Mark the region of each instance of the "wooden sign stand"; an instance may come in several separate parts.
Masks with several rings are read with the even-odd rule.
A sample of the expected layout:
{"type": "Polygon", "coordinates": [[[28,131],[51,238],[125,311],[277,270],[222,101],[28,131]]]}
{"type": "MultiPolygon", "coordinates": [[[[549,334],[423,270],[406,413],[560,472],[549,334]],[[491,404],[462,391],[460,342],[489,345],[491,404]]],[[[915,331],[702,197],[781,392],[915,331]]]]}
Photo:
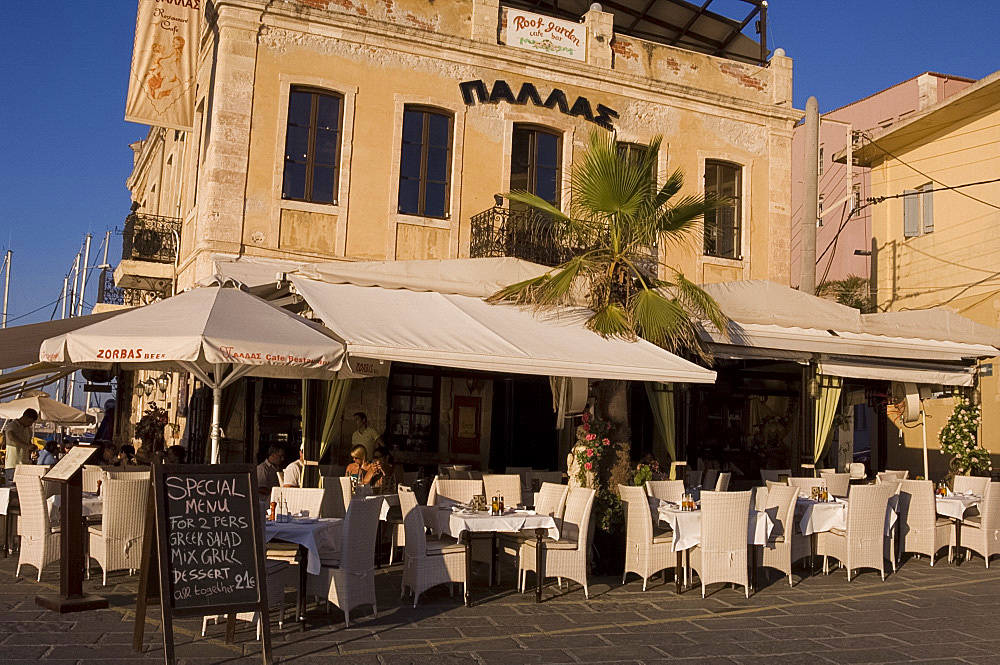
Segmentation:
{"type": "Polygon", "coordinates": [[[133,637],[133,651],[142,652],[146,612],[153,584],[158,584],[159,603],[161,607],[165,664],[175,665],[172,618],[227,614],[226,642],[234,642],[237,612],[259,612],[262,631],[262,656],[264,665],[272,665],[272,655],[263,548],[262,514],[259,507],[255,468],[247,464],[217,465],[167,465],[156,463],[153,468],[147,513],[133,637]]]}
{"type": "Polygon", "coordinates": [[[84,556],[84,525],[82,513],[82,467],[96,451],[97,447],[75,446],[69,454],[48,472],[41,480],[59,483],[61,496],[60,515],[62,528],[60,538],[60,594],[38,594],[35,599],[37,605],[55,612],[66,613],[108,608],[108,600],[100,596],[84,593],[82,588],[86,563],[84,556]]]}

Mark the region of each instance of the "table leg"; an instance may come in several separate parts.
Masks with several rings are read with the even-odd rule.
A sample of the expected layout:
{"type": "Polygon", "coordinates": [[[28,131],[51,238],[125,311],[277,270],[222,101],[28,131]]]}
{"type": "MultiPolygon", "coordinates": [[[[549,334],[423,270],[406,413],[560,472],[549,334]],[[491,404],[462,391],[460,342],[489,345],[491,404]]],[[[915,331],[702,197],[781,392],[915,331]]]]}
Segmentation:
{"type": "Polygon", "coordinates": [[[489,586],[494,587],[495,579],[499,577],[497,567],[498,563],[497,548],[497,536],[496,532],[491,532],[491,551],[490,574],[489,586]]]}
{"type": "Polygon", "coordinates": [[[377,527],[374,562],[376,570],[381,567],[382,553],[383,522],[379,520],[377,524],[377,527]]]}
{"type": "Polygon", "coordinates": [[[748,545],[748,557],[750,565],[750,589],[755,592],[757,587],[757,546],[752,544],[748,545]]]}
{"type": "Polygon", "coordinates": [[[955,520],[955,544],[954,553],[956,566],[960,565],[962,561],[961,542],[961,520],[955,520]]]}
{"type": "Polygon", "coordinates": [[[10,542],[11,515],[9,509],[4,518],[4,529],[3,546],[4,558],[8,557],[10,547],[9,540],[10,542]]]}
{"type": "Polygon", "coordinates": [[[299,586],[297,602],[297,606],[298,620],[303,630],[305,629],[305,618],[307,579],[307,571],[309,555],[308,549],[302,545],[299,545],[299,586]]]}
{"type": "Polygon", "coordinates": [[[466,556],[465,561],[466,573],[465,594],[464,599],[466,607],[472,607],[470,588],[471,590],[471,582],[472,538],[471,533],[467,531],[462,536],[466,550],[466,556]]]}
{"type": "Polygon", "coordinates": [[[682,578],[684,573],[683,559],[684,553],[683,549],[676,552],[675,579],[675,593],[679,595],[683,592],[683,580],[682,578]]]}
{"type": "Polygon", "coordinates": [[[536,560],[535,564],[536,570],[536,603],[542,603],[543,566],[543,536],[546,530],[540,529],[536,529],[536,560]]]}

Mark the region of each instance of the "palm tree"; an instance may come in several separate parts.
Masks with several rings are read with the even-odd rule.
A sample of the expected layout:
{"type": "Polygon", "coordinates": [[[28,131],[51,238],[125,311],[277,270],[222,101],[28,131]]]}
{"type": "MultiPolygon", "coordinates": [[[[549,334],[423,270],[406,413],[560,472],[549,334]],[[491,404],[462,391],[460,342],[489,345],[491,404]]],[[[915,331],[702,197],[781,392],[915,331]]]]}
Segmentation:
{"type": "MultiPolygon", "coordinates": [[[[673,352],[691,352],[709,361],[709,355],[698,339],[695,321],[708,319],[719,331],[727,331],[728,320],[712,297],[673,267],[660,262],[653,252],[654,245],[680,244],[698,229],[698,220],[726,201],[694,194],[677,198],[685,180],[680,169],[673,172],[661,187],[656,183],[656,161],[662,138],[656,135],[642,154],[620,152],[611,133],[597,130],[590,135],[587,153],[571,174],[571,205],[568,215],[533,193],[515,190],[505,195],[510,201],[529,206],[549,216],[557,236],[585,239],[584,245],[573,257],[541,276],[511,285],[492,295],[491,301],[533,305],[542,308],[571,304],[581,288],[591,312],[585,326],[604,337],[642,338],[673,352]]],[[[625,395],[625,381],[603,386],[599,407],[614,427],[613,438],[622,448],[627,463],[629,433],[625,395]]]]}

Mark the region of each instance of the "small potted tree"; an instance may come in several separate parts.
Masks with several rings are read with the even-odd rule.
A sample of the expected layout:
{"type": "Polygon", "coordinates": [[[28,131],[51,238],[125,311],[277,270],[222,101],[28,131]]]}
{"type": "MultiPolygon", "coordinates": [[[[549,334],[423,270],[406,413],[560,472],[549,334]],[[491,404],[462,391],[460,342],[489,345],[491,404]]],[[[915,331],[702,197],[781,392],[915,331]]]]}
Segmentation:
{"type": "Polygon", "coordinates": [[[146,465],[152,464],[154,460],[162,455],[165,443],[164,428],[168,422],[168,412],[158,407],[152,403],[134,427],[134,437],[140,441],[140,445],[136,451],[135,460],[137,464],[146,465]]]}

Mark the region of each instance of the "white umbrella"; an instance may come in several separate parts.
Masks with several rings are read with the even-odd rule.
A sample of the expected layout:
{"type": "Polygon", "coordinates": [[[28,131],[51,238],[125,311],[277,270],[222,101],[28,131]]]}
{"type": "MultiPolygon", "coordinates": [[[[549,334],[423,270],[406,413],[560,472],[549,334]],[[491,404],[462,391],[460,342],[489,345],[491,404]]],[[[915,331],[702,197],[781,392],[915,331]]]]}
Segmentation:
{"type": "Polygon", "coordinates": [[[221,394],[224,387],[247,375],[287,378],[309,378],[334,379],[343,362],[345,345],[321,326],[270,304],[260,298],[228,286],[212,286],[196,289],[44,341],[39,349],[42,361],[86,368],[110,368],[116,364],[131,370],[189,371],[213,389],[213,409],[211,442],[213,463],[218,461],[221,394]]]}
{"type": "Polygon", "coordinates": [[[39,391],[32,391],[32,393],[24,397],[6,402],[0,403],[0,418],[15,419],[20,417],[26,409],[30,408],[35,410],[39,415],[39,420],[58,425],[83,425],[93,422],[94,418],[83,411],[53,399],[46,393],[39,391]]]}

